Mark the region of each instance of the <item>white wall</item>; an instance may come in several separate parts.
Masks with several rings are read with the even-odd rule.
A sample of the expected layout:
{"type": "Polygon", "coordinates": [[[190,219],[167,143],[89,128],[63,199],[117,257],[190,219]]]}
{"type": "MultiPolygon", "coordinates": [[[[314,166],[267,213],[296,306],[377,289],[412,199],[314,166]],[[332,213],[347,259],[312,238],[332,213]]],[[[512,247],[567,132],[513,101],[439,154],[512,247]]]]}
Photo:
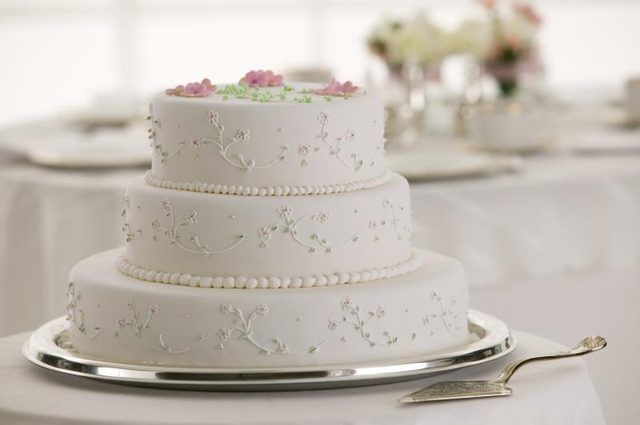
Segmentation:
{"type": "MultiPolygon", "coordinates": [[[[0,0],[0,92],[4,102],[0,102],[0,125],[41,115],[89,102],[94,94],[124,87],[143,95],[166,86],[208,76],[216,81],[236,81],[246,70],[262,67],[280,70],[293,65],[319,64],[331,67],[339,78],[362,80],[372,60],[363,44],[368,31],[380,16],[406,14],[417,9],[426,9],[439,21],[449,24],[480,12],[472,0],[442,0],[420,1],[398,0],[105,0],[0,0]]],[[[545,18],[541,45],[548,65],[548,81],[553,87],[620,86],[627,76],[640,73],[640,2],[635,0],[537,0],[536,4],[545,18]]]]}

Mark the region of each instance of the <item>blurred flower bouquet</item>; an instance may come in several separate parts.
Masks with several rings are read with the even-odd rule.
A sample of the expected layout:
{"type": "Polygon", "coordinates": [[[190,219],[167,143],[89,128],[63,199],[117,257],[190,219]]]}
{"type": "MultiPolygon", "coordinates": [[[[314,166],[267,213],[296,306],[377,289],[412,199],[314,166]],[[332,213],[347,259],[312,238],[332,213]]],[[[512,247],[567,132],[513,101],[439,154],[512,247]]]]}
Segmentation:
{"type": "Polygon", "coordinates": [[[431,102],[434,96],[428,96],[428,92],[437,93],[440,87],[440,70],[442,62],[449,56],[455,52],[451,37],[452,33],[433,22],[424,14],[417,14],[405,19],[385,19],[374,28],[367,39],[369,50],[383,62],[388,72],[388,78],[384,85],[384,94],[387,111],[387,137],[398,145],[408,146],[420,140],[426,131],[427,101],[431,102]]]}
{"type": "Polygon", "coordinates": [[[414,64],[421,67],[427,76],[437,74],[437,70],[441,62],[453,52],[450,38],[451,34],[430,20],[423,14],[419,14],[407,20],[387,19],[383,21],[373,29],[367,40],[370,51],[382,59],[392,74],[400,74],[405,66],[409,64],[414,64]]]}
{"type": "Polygon", "coordinates": [[[525,71],[540,68],[536,39],[537,33],[541,23],[541,18],[530,5],[520,2],[511,3],[511,8],[500,8],[497,0],[478,0],[488,14],[488,23],[470,21],[462,25],[458,31],[457,41],[459,49],[476,55],[485,71],[497,81],[502,97],[510,97],[516,93],[519,85],[519,77],[525,71]]]}

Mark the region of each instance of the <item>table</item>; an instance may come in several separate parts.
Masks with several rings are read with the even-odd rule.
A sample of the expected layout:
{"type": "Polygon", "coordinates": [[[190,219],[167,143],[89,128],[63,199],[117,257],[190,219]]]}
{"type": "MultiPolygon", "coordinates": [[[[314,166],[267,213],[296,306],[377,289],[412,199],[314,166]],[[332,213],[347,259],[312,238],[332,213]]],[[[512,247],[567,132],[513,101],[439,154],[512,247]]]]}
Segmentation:
{"type": "MultiPolygon", "coordinates": [[[[424,424],[429,423],[462,425],[467,424],[573,424],[596,425],[605,423],[597,394],[582,359],[563,360],[525,367],[509,382],[515,393],[508,398],[446,402],[436,404],[403,406],[396,403],[400,396],[442,379],[443,375],[417,381],[382,386],[352,389],[271,393],[220,393],[190,392],[132,388],[61,375],[35,367],[21,357],[20,348],[27,337],[27,333],[0,339],[0,418],[0,423],[68,425],[80,423],[85,424],[276,424],[292,423],[337,424],[424,424]]],[[[492,377],[511,359],[526,355],[561,350],[562,346],[549,340],[522,332],[515,332],[520,344],[512,355],[489,364],[447,374],[446,379],[480,379],[492,377]]],[[[606,355],[606,351],[592,356],[606,355]]]]}
{"type": "Polygon", "coordinates": [[[492,313],[517,329],[524,329],[568,344],[582,336],[598,334],[606,337],[609,344],[601,356],[585,356],[585,360],[601,399],[607,423],[623,425],[637,423],[640,416],[640,405],[637,400],[640,389],[640,364],[637,359],[640,346],[636,330],[640,320],[640,266],[615,270],[583,271],[566,273],[542,278],[514,278],[488,286],[471,288],[471,297],[474,308],[492,313]]]}
{"type": "Polygon", "coordinates": [[[473,285],[484,285],[519,277],[543,277],[565,272],[632,267],[640,263],[640,155],[608,156],[583,156],[560,155],[527,158],[523,173],[498,176],[494,178],[412,184],[412,207],[414,219],[414,241],[416,245],[456,258],[464,264],[473,285]]]}
{"type": "Polygon", "coordinates": [[[22,162],[11,162],[0,163],[0,336],[34,328],[44,321],[62,315],[66,301],[65,288],[70,268],[81,259],[94,253],[116,247],[124,243],[121,231],[122,222],[120,216],[123,188],[132,178],[143,173],[144,169],[104,170],[61,170],[44,168],[22,162]]]}

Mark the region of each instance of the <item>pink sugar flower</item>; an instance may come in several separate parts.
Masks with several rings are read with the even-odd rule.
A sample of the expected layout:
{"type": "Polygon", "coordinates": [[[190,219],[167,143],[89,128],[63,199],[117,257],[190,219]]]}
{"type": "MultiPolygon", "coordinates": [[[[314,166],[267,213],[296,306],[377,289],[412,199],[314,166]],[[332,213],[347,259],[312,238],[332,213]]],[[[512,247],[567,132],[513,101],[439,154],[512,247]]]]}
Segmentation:
{"type": "Polygon", "coordinates": [[[539,26],[542,22],[542,18],[540,16],[532,6],[528,4],[521,2],[514,2],[513,5],[513,10],[525,20],[531,24],[535,26],[539,26]]]}
{"type": "Polygon", "coordinates": [[[165,90],[166,95],[185,97],[206,97],[215,92],[216,86],[211,84],[210,80],[207,77],[200,82],[195,82],[189,83],[185,85],[179,85],[174,88],[165,90]]]}
{"type": "Polygon", "coordinates": [[[318,95],[331,96],[348,96],[354,94],[358,90],[358,86],[355,86],[351,81],[347,81],[343,83],[338,82],[334,77],[331,81],[325,88],[318,89],[313,92],[318,95]]]}
{"type": "Polygon", "coordinates": [[[253,70],[246,73],[244,77],[239,81],[239,84],[246,85],[252,87],[284,86],[284,80],[283,76],[279,74],[275,74],[270,70],[265,71],[263,70],[253,70]]]}
{"type": "Polygon", "coordinates": [[[497,0],[478,0],[478,3],[483,7],[488,10],[493,10],[496,8],[497,0]]]}

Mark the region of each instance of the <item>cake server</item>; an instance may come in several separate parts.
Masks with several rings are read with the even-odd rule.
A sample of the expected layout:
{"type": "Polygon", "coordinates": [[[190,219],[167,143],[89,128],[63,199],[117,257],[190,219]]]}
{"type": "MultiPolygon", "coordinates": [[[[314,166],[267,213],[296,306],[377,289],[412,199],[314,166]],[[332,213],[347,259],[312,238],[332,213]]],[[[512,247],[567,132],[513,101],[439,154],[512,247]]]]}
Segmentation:
{"type": "Polygon", "coordinates": [[[404,396],[399,401],[403,403],[409,403],[477,398],[503,396],[508,396],[512,394],[512,390],[506,384],[516,370],[525,364],[530,362],[565,358],[582,355],[603,349],[608,344],[602,336],[592,336],[582,339],[577,346],[570,350],[551,354],[526,357],[515,361],[507,365],[500,375],[494,379],[486,381],[442,381],[423,389],[404,396]]]}

